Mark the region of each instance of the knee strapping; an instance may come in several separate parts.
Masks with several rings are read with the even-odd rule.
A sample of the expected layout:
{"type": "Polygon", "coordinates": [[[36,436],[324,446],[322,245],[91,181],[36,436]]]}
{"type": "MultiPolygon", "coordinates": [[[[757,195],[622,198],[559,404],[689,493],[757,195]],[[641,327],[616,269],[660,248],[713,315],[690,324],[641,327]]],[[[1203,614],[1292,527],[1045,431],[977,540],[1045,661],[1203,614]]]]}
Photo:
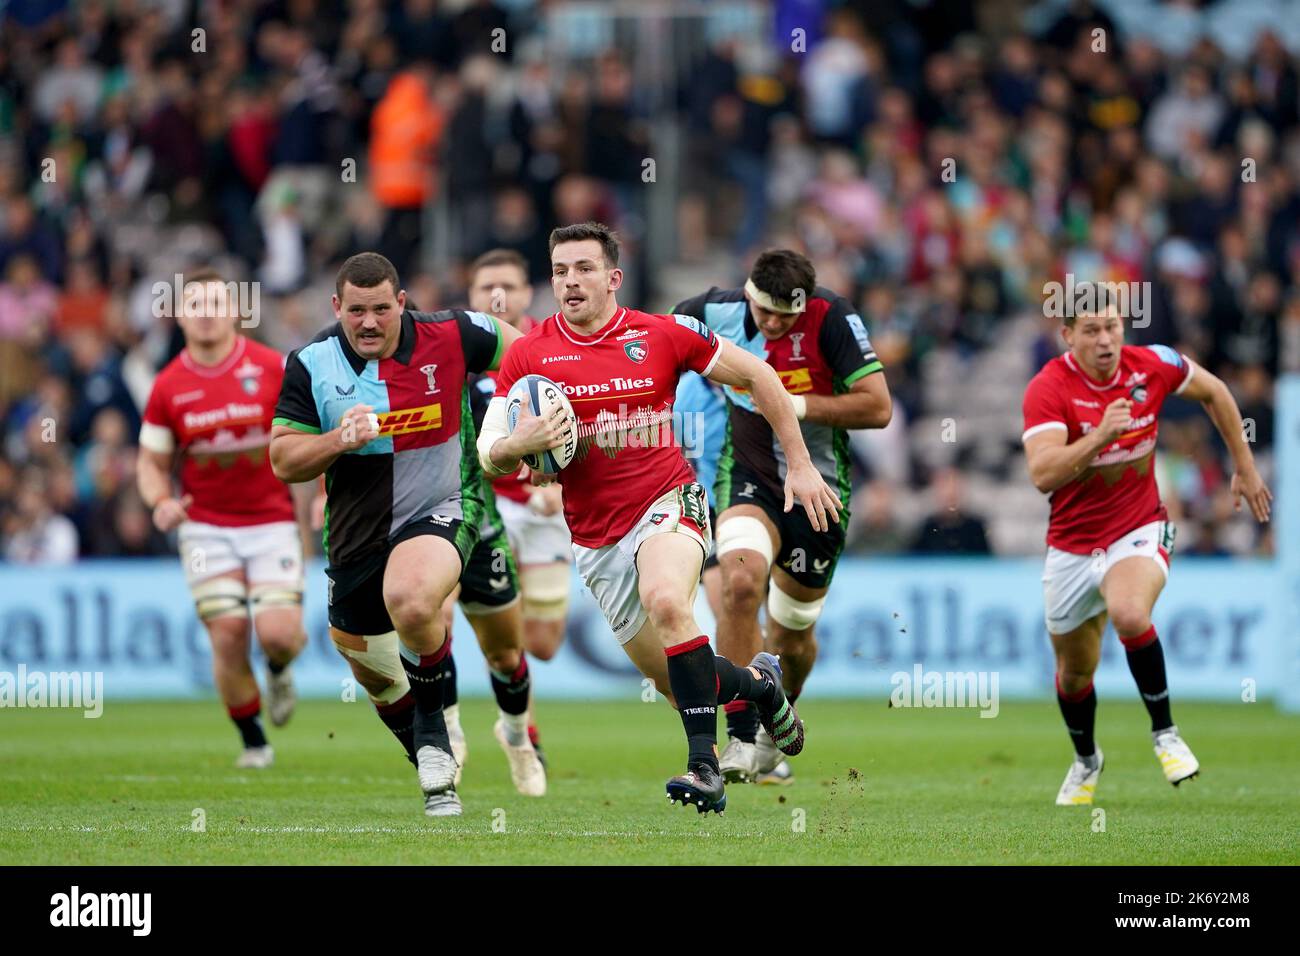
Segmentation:
{"type": "Polygon", "coordinates": [[[197,583],[192,588],[192,594],[199,618],[204,621],[225,617],[246,615],[248,610],[248,596],[246,584],[241,580],[229,577],[219,577],[197,583]]]}
{"type": "Polygon", "coordinates": [[[820,615],[827,596],[810,601],[798,601],[781,590],[774,582],[768,593],[767,610],[770,617],[780,625],[790,630],[801,631],[813,626],[820,615]]]}
{"type": "Polygon", "coordinates": [[[370,693],[372,700],[385,704],[391,704],[402,698],[409,690],[409,682],[399,655],[399,640],[396,630],[384,634],[361,637],[365,644],[365,650],[346,647],[335,640],[335,645],[342,654],[368,672],[391,682],[381,693],[370,693]]]}
{"type": "Polygon", "coordinates": [[[739,550],[752,550],[762,554],[767,564],[771,565],[773,558],[773,545],[767,527],[757,518],[747,515],[732,516],[718,524],[716,540],[716,554],[720,557],[729,552],[739,550]]]}
{"type": "Polygon", "coordinates": [[[286,584],[260,584],[252,586],[249,596],[249,602],[254,616],[264,611],[281,608],[301,608],[303,596],[302,589],[286,584]]]}
{"type": "Polygon", "coordinates": [[[556,563],[543,565],[527,566],[521,569],[521,581],[524,603],[524,615],[526,619],[547,621],[563,619],[567,613],[570,585],[570,573],[568,565],[556,563]]]}

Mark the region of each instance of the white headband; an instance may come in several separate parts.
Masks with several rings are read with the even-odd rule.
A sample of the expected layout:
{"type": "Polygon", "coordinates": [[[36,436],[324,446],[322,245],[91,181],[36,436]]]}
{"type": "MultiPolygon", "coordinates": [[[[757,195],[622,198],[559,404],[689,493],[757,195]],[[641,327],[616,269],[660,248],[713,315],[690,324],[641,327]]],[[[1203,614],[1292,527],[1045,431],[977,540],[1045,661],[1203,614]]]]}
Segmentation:
{"type": "Polygon", "coordinates": [[[793,303],[777,300],[758,288],[751,279],[747,279],[744,288],[755,304],[764,309],[770,311],[791,314],[797,314],[804,310],[793,307],[793,303]]]}

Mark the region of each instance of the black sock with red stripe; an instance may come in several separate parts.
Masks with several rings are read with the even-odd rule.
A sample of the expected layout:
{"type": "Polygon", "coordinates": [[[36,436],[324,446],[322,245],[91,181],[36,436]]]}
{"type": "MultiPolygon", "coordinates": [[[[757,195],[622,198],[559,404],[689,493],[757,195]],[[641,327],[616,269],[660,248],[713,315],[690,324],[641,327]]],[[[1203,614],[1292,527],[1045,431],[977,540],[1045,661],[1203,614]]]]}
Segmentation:
{"type": "Polygon", "coordinates": [[[719,697],[719,676],[714,664],[714,655],[706,636],[701,636],[665,649],[670,687],[678,708],[688,741],[688,768],[704,764],[717,773],[719,766],[716,746],[717,734],[717,704],[719,697]]]}
{"type": "Polygon", "coordinates": [[[457,673],[454,656],[450,649],[452,634],[447,632],[445,646],[447,651],[442,664],[443,684],[443,709],[458,705],[457,673]]]}
{"type": "Polygon", "coordinates": [[[414,731],[414,697],[409,691],[396,701],[391,703],[384,703],[372,700],[379,717],[401,744],[411,762],[415,764],[414,731]]]}
{"type": "MultiPolygon", "coordinates": [[[[717,699],[719,703],[727,704],[741,701],[774,705],[775,687],[765,679],[755,677],[748,667],[737,666],[721,656],[715,656],[714,661],[717,689],[717,699]]],[[[757,725],[757,713],[755,710],[755,725],[757,725]]],[[[728,727],[730,732],[730,713],[728,719],[728,727]]]]}
{"type": "Polygon", "coordinates": [[[725,703],[723,708],[726,714],[726,723],[728,736],[747,743],[754,743],[759,725],[758,711],[755,705],[747,701],[737,700],[725,703]]]}
{"type": "Polygon", "coordinates": [[[1132,638],[1120,638],[1125,647],[1128,665],[1151,719],[1153,733],[1173,726],[1163,651],[1154,625],[1142,634],[1132,638]]]}
{"type": "Polygon", "coordinates": [[[1097,699],[1092,681],[1083,690],[1067,695],[1061,688],[1058,676],[1056,683],[1058,703],[1076,753],[1082,758],[1092,758],[1096,751],[1094,735],[1097,699]]]}
{"type": "Polygon", "coordinates": [[[260,695],[253,697],[251,701],[237,707],[228,707],[228,713],[238,730],[245,748],[262,747],[267,745],[267,740],[260,719],[260,695]]]}
{"type": "Polygon", "coordinates": [[[449,656],[450,644],[446,640],[434,654],[418,655],[403,644],[399,646],[401,660],[409,681],[414,702],[413,745],[417,753],[422,747],[431,745],[451,754],[450,742],[443,711],[444,659],[449,656]]]}
{"type": "Polygon", "coordinates": [[[531,680],[525,655],[521,651],[519,664],[512,674],[502,674],[490,669],[490,681],[498,706],[503,713],[516,716],[527,712],[529,691],[531,680]]]}

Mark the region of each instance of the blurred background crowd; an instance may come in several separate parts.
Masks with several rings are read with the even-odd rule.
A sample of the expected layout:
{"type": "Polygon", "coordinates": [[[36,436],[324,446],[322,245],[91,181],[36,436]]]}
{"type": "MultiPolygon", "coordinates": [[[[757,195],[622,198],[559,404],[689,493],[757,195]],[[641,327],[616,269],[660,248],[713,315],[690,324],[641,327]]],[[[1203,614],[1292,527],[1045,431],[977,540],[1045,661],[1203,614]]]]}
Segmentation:
{"type": "MultiPolygon", "coordinates": [[[[550,313],[546,235],[554,225],[594,218],[615,224],[626,240],[627,304],[657,312],[712,285],[739,285],[757,250],[781,244],[811,256],[821,282],[859,305],[896,396],[895,421],[883,432],[857,434],[851,549],[860,553],[1040,553],[1048,508],[1028,480],[1020,450],[1020,400],[1029,377],[1064,347],[1041,302],[1048,281],[1150,282],[1145,318],[1128,341],[1172,344],[1226,379],[1238,400],[1268,481],[1274,380],[1300,369],[1300,4],[1291,0],[1037,0],[779,0],[772,2],[462,0],[0,0],[0,560],[30,562],[169,552],[134,490],[135,435],[152,378],[181,346],[172,319],[155,308],[154,284],[207,263],[260,288],[255,337],[288,352],[333,319],[329,303],[336,266],[352,252],[376,248],[396,262],[412,300],[425,310],[463,304],[466,262],[498,245],[523,252],[537,287],[534,314],[550,313]]],[[[1226,455],[1202,409],[1172,400],[1162,426],[1158,476],[1187,554],[1270,554],[1269,534],[1233,512],[1226,455]]]]}

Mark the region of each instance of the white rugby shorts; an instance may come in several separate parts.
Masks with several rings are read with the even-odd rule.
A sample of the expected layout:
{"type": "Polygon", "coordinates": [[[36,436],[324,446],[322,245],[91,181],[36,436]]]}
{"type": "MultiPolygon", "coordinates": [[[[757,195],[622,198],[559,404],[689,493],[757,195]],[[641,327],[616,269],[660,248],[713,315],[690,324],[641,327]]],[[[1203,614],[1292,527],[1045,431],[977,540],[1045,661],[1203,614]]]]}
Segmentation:
{"type": "Polygon", "coordinates": [[[527,505],[504,497],[498,497],[496,501],[516,562],[520,565],[535,565],[561,562],[569,565],[573,560],[571,537],[562,512],[548,516],[540,515],[527,505]]]}
{"type": "Polygon", "coordinates": [[[243,571],[249,586],[266,584],[285,585],[298,590],[302,590],[304,573],[301,541],[297,524],[293,520],[245,526],[221,526],[185,520],[178,529],[179,553],[188,584],[191,588],[204,581],[236,571],[243,571]]]}
{"type": "Polygon", "coordinates": [[[671,490],[655,502],[619,541],[597,548],[589,548],[576,544],[572,545],[578,571],[595,598],[620,645],[625,644],[637,635],[648,617],[639,597],[639,574],[636,564],[636,554],[645,540],[659,534],[673,532],[684,534],[698,543],[702,550],[701,561],[709,552],[712,542],[706,495],[702,486],[692,483],[671,490]]]}
{"type": "Polygon", "coordinates": [[[1099,587],[1108,570],[1119,561],[1136,556],[1149,557],[1155,561],[1167,578],[1175,531],[1173,524],[1167,521],[1155,521],[1130,531],[1104,550],[1098,549],[1091,554],[1077,554],[1048,547],[1043,578],[1046,621],[1048,632],[1055,635],[1068,633],[1106,609],[1099,587]]]}

